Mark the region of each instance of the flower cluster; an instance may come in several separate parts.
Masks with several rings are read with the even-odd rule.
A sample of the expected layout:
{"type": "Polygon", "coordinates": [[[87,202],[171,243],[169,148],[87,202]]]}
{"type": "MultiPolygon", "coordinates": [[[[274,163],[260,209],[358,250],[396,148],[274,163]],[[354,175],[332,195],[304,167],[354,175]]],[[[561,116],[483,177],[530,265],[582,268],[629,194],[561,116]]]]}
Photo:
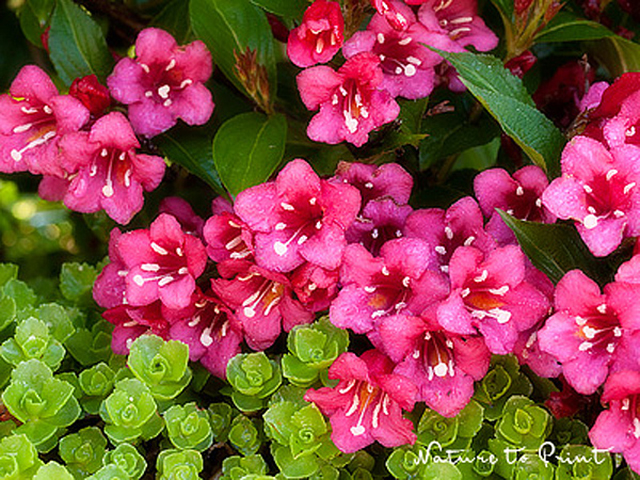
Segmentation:
{"type": "Polygon", "coordinates": [[[122,58],[107,80],[108,88],[100,84],[95,75],[76,79],[66,95],[60,94],[48,75],[37,66],[25,66],[12,83],[9,94],[0,95],[0,172],[10,173],[24,170],[43,177],[39,189],[40,196],[49,200],[63,200],[68,208],[85,214],[103,210],[118,223],[125,224],[144,206],[143,191],[153,191],[163,179],[165,164],[160,156],[141,153],[141,145],[136,135],[152,137],[174,126],[179,118],[191,125],[206,124],[214,108],[210,91],[203,84],[210,76],[212,69],[210,54],[202,42],[196,41],[184,47],[178,46],[172,36],[160,29],[150,28],[141,32],[136,42],[136,58],[122,58]],[[112,99],[129,107],[127,116],[119,112],[112,99]]]}
{"type": "Polygon", "coordinates": [[[552,287],[547,279],[534,269],[493,211],[498,206],[522,219],[554,219],[539,200],[547,181],[538,167],[525,167],[512,177],[501,169],[488,170],[475,181],[480,205],[472,197],[464,197],[447,210],[435,209],[415,210],[407,204],[413,184],[410,175],[396,164],[374,165],[341,163],[332,179],[321,179],[303,159],[289,162],[275,180],[249,188],[238,195],[233,207],[216,199],[210,219],[199,219],[184,201],[170,200],[148,230],[112,231],[109,263],[95,282],[94,297],[107,310],[103,316],[115,325],[113,349],[124,354],[135,337],[147,332],[188,343],[191,360],[200,361],[213,373],[224,378],[228,360],[241,351],[241,341],[258,352],[271,346],[282,332],[312,321],[316,313],[328,309],[330,321],[337,327],[366,335],[375,348],[360,358],[349,352],[337,358],[328,375],[341,380],[337,387],[308,392],[307,398],[331,417],[334,442],[345,452],[355,451],[377,440],[389,447],[414,442],[411,424],[402,419],[401,412],[421,401],[444,416],[456,416],[472,398],[474,381],[486,375],[491,354],[515,353],[546,377],[559,374],[559,365],[532,340],[549,310],[552,287]],[[485,229],[482,211],[492,216],[485,229]],[[207,255],[217,269],[208,268],[207,255]]]}
{"type": "MultiPolygon", "coordinates": [[[[371,131],[395,119],[400,112],[395,97],[414,99],[428,97],[437,82],[436,68],[443,63],[443,59],[425,45],[431,46],[445,51],[460,52],[470,45],[480,51],[489,51],[496,47],[498,40],[477,14],[477,0],[452,1],[448,0],[401,0],[373,1],[376,11],[366,29],[344,40],[344,22],[338,1],[316,0],[306,11],[300,26],[292,30],[288,38],[287,52],[291,61],[305,70],[298,75],[297,82],[302,100],[308,109],[320,112],[311,120],[307,132],[310,139],[335,145],[344,140],[359,147],[366,143],[371,131]],[[346,61],[336,72],[332,67],[316,64],[329,62],[341,50],[346,61]],[[415,12],[411,5],[421,5],[415,12]]],[[[451,88],[463,88],[458,79],[451,78],[451,88]]]]}
{"type": "Polygon", "coordinates": [[[562,160],[562,176],[554,180],[543,195],[543,202],[548,209],[560,218],[573,220],[582,238],[593,254],[597,256],[606,256],[613,252],[624,238],[634,237],[640,234],[639,212],[640,198],[636,185],[640,182],[640,152],[636,127],[639,119],[635,102],[638,96],[640,77],[637,73],[630,73],[622,76],[609,87],[604,83],[594,84],[581,101],[585,119],[584,131],[573,138],[563,151],[562,160]]]}

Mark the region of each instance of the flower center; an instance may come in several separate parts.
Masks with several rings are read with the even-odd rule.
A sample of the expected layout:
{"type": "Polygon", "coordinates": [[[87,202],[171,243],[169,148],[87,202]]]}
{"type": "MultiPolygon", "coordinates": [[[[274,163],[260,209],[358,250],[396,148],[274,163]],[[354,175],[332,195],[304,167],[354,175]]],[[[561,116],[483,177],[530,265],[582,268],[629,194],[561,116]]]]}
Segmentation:
{"type": "Polygon", "coordinates": [[[243,314],[248,318],[253,318],[260,309],[263,316],[268,316],[275,307],[279,304],[283,297],[285,292],[284,285],[272,280],[270,280],[256,273],[251,273],[245,277],[238,277],[238,281],[245,282],[257,277],[257,288],[242,302],[243,314]]]}
{"type": "Polygon", "coordinates": [[[165,107],[170,107],[177,96],[186,88],[193,83],[193,80],[185,77],[182,69],[175,69],[176,61],[173,57],[166,65],[155,64],[150,66],[144,63],[140,63],[141,68],[145,71],[145,81],[147,88],[144,95],[165,107]]]}
{"type": "Polygon", "coordinates": [[[575,321],[578,328],[578,335],[583,341],[579,346],[579,351],[593,351],[593,353],[602,353],[613,354],[623,333],[619,320],[615,314],[609,311],[608,306],[604,303],[596,307],[596,311],[585,317],[579,316],[575,316],[575,321]]]}
{"type": "Polygon", "coordinates": [[[418,359],[422,354],[423,360],[423,364],[428,376],[429,382],[435,377],[445,378],[448,374],[452,378],[455,374],[455,361],[453,348],[455,344],[442,332],[431,331],[433,332],[425,332],[422,352],[418,349],[414,351],[413,358],[418,359]]]}
{"type": "Polygon", "coordinates": [[[407,307],[412,291],[410,287],[411,282],[411,278],[407,276],[402,276],[400,272],[391,272],[384,266],[381,271],[381,275],[377,275],[372,285],[364,287],[364,291],[369,294],[368,305],[375,309],[371,315],[372,320],[373,319],[391,314],[398,313],[402,310],[407,307]]]}
{"type": "Polygon", "coordinates": [[[364,381],[358,381],[354,379],[349,382],[345,387],[338,390],[339,393],[345,394],[353,390],[354,391],[350,405],[345,414],[346,418],[358,413],[358,418],[356,424],[350,427],[350,432],[355,436],[360,436],[366,432],[365,420],[369,407],[373,406],[373,411],[371,415],[371,426],[375,429],[379,427],[380,423],[380,414],[388,416],[389,412],[388,408],[390,403],[390,399],[388,395],[378,387],[364,381]]]}
{"type": "Polygon", "coordinates": [[[360,120],[369,118],[369,113],[366,105],[369,97],[363,98],[363,93],[360,89],[356,81],[352,79],[347,79],[336,91],[332,97],[332,105],[337,106],[342,111],[346,126],[350,133],[356,133],[360,120]]]}
{"type": "Polygon", "coordinates": [[[156,273],[159,275],[151,276],[145,276],[138,274],[133,277],[133,282],[141,288],[146,282],[157,281],[159,287],[163,287],[171,283],[181,277],[189,274],[189,270],[186,265],[186,261],[183,250],[180,246],[174,247],[164,247],[155,242],[150,242],[151,249],[162,259],[162,263],[146,263],[141,265],[140,268],[143,272],[156,273]]]}
{"type": "Polygon", "coordinates": [[[630,206],[631,197],[632,193],[636,186],[636,182],[629,182],[625,175],[613,168],[608,170],[606,174],[597,176],[590,183],[586,183],[582,186],[586,194],[586,201],[588,213],[583,220],[583,224],[588,230],[596,227],[601,219],[606,219],[612,215],[616,218],[624,217],[630,206]]]}
{"type": "Polygon", "coordinates": [[[415,75],[419,66],[423,64],[419,57],[420,45],[410,36],[399,34],[389,34],[378,33],[376,42],[372,51],[380,58],[380,63],[384,73],[388,75],[403,75],[407,77],[411,77],[415,75]]]}
{"type": "Polygon", "coordinates": [[[303,244],[319,230],[323,227],[322,221],[324,213],[322,208],[318,204],[316,197],[296,199],[290,203],[281,201],[280,222],[275,225],[275,230],[287,234],[282,240],[274,242],[274,250],[278,255],[283,256],[287,253],[290,246],[294,241],[299,245],[303,244]]]}
{"type": "Polygon", "coordinates": [[[501,324],[507,323],[511,318],[511,312],[502,308],[506,303],[503,298],[505,294],[509,291],[509,286],[505,285],[497,288],[489,286],[486,282],[489,274],[487,270],[483,270],[480,274],[467,283],[461,291],[461,296],[463,300],[465,307],[472,317],[479,320],[482,320],[488,317],[494,319],[501,324]]]}
{"type": "Polygon", "coordinates": [[[48,105],[40,106],[22,106],[20,109],[24,116],[26,122],[13,128],[13,134],[32,133],[26,138],[27,142],[25,146],[20,149],[12,149],[10,153],[11,158],[16,162],[21,161],[25,152],[44,144],[56,136],[56,120],[52,110],[48,105]]]}

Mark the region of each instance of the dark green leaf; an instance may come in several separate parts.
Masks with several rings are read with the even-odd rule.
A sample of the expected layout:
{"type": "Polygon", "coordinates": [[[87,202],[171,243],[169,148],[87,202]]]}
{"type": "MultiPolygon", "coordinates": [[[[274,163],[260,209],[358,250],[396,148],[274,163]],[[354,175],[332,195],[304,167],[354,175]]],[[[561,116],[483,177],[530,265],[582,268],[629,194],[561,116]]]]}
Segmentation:
{"type": "Polygon", "coordinates": [[[170,0],[164,7],[152,20],[150,25],[156,27],[161,28],[171,33],[179,44],[187,43],[190,29],[189,16],[189,3],[183,0],[170,0]]]}
{"type": "Polygon", "coordinates": [[[603,269],[600,262],[591,254],[581,239],[577,231],[571,226],[559,224],[545,224],[519,220],[499,210],[502,218],[515,234],[523,250],[535,266],[549,277],[555,284],[569,271],[575,269],[581,269],[586,275],[595,280],[600,280],[603,276],[603,269]]]}
{"type": "Polygon", "coordinates": [[[404,128],[408,131],[415,134],[418,133],[422,133],[422,123],[425,115],[428,102],[428,98],[422,98],[424,99],[412,100],[400,100],[399,103],[401,107],[399,118],[404,128]]]}
{"type": "Polygon", "coordinates": [[[212,187],[219,195],[226,195],[226,192],[221,182],[213,162],[211,141],[209,137],[205,135],[196,134],[190,131],[188,132],[181,132],[180,136],[170,132],[166,133],[158,138],[158,144],[168,158],[173,162],[177,163],[199,177],[212,187]]]}
{"type": "Polygon", "coordinates": [[[93,266],[87,264],[73,263],[64,263],[62,267],[60,275],[60,289],[64,297],[69,300],[77,302],[86,301],[90,301],[93,284],[97,276],[97,272],[93,266]]]}
{"type": "Polygon", "coordinates": [[[560,169],[559,162],[560,154],[566,141],[562,134],[547,117],[537,110],[520,80],[505,69],[497,58],[486,55],[478,55],[467,52],[463,53],[439,52],[444,58],[452,63],[457,70],[462,81],[474,95],[500,124],[503,130],[524,150],[534,163],[546,169],[553,176],[559,174],[560,169]]]}
{"type": "Polygon", "coordinates": [[[88,13],[70,0],[58,0],[51,22],[49,40],[50,58],[64,83],[68,85],[76,78],[95,74],[102,82],[110,72],[113,65],[113,59],[108,49],[103,33],[99,26],[88,13]]]}
{"type": "Polygon", "coordinates": [[[30,42],[39,47],[42,47],[41,35],[43,34],[49,22],[51,14],[55,5],[55,0],[26,0],[19,12],[20,25],[24,34],[30,42]]]}
{"type": "Polygon", "coordinates": [[[192,28],[199,39],[205,42],[211,53],[214,61],[220,68],[228,79],[241,91],[246,92],[242,84],[236,75],[234,52],[243,53],[247,47],[257,51],[257,62],[266,67],[269,79],[272,97],[277,84],[276,77],[276,66],[273,36],[264,12],[248,0],[190,0],[190,15],[192,28]]]}
{"type": "Polygon", "coordinates": [[[511,0],[490,0],[498,10],[507,20],[511,20],[513,16],[514,12],[514,2],[511,0]]]}
{"type": "Polygon", "coordinates": [[[287,125],[285,117],[280,114],[270,117],[254,112],[239,115],[224,123],[218,131],[213,142],[213,157],[215,165],[224,185],[234,195],[247,188],[266,181],[273,173],[282,159],[284,151],[287,131],[287,125]]]}
{"type": "Polygon", "coordinates": [[[496,123],[488,116],[481,118],[479,122],[471,124],[464,115],[457,112],[452,112],[425,118],[422,123],[423,131],[429,135],[420,144],[420,169],[425,170],[439,160],[462,152],[470,148],[483,145],[499,135],[500,130],[496,123]]]}
{"type": "Polygon", "coordinates": [[[640,44],[631,41],[615,35],[610,37],[601,39],[593,42],[589,42],[587,50],[592,55],[603,65],[604,65],[612,76],[616,77],[628,72],[635,72],[640,71],[640,44]]]}
{"type": "Polygon", "coordinates": [[[547,42],[563,42],[576,41],[593,40],[614,36],[612,32],[601,24],[581,18],[567,12],[560,12],[535,38],[536,43],[547,42]]]}
{"type": "Polygon", "coordinates": [[[297,19],[301,18],[305,10],[309,5],[308,0],[251,0],[251,2],[269,12],[279,16],[297,19]]]}

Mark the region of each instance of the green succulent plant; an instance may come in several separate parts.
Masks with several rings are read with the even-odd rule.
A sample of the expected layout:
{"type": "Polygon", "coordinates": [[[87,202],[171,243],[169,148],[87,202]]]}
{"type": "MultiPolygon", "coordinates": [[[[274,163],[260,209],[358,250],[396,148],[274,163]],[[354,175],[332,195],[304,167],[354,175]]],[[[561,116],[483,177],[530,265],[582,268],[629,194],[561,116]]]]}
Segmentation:
{"type": "Polygon", "coordinates": [[[0,346],[0,354],[4,360],[13,365],[17,365],[21,362],[32,359],[39,359],[53,370],[57,370],[65,355],[65,350],[61,343],[50,334],[49,328],[45,323],[34,317],[29,317],[17,326],[14,337],[7,340],[0,346]]]}
{"type": "Polygon", "coordinates": [[[198,451],[192,450],[176,450],[163,450],[159,455],[157,461],[157,472],[158,470],[157,480],[200,480],[200,473],[204,468],[202,456],[198,451]]]}
{"type": "Polygon", "coordinates": [[[238,480],[245,479],[249,475],[267,475],[268,467],[265,461],[261,455],[251,455],[243,457],[235,455],[224,459],[222,465],[222,475],[219,480],[238,480]]]}
{"type": "Polygon", "coordinates": [[[551,432],[552,424],[552,420],[550,415],[543,407],[536,405],[531,399],[521,396],[513,396],[504,404],[503,414],[496,426],[496,437],[514,445],[527,449],[537,449],[545,440],[551,432]]]}
{"type": "Polygon", "coordinates": [[[111,368],[105,363],[101,362],[81,372],[78,378],[80,388],[83,394],[80,400],[82,406],[88,414],[98,414],[99,408],[101,403],[111,392],[114,386],[115,374],[111,368]]]}
{"type": "Polygon", "coordinates": [[[100,415],[105,422],[104,432],[113,443],[133,442],[139,439],[148,440],[158,435],[163,430],[163,422],[157,411],[157,405],[148,387],[137,379],[124,379],[116,383],[113,393],[105,399],[100,408],[100,415]]]}
{"type": "Polygon", "coordinates": [[[190,403],[185,405],[174,405],[164,412],[164,418],[167,429],[169,439],[174,446],[179,449],[192,449],[201,452],[209,448],[213,441],[213,435],[210,424],[207,411],[199,409],[195,403],[190,403]]]}
{"type": "Polygon", "coordinates": [[[11,414],[23,424],[15,429],[16,434],[24,433],[35,446],[41,451],[47,451],[55,445],[56,440],[55,436],[61,429],[74,423],[79,417],[81,413],[80,405],[73,394],[74,388],[70,383],[53,377],[51,369],[40,360],[32,359],[21,363],[12,371],[11,382],[2,395],[3,402],[11,414]]]}
{"type": "Polygon", "coordinates": [[[237,408],[244,412],[253,412],[263,408],[266,398],[277,390],[283,380],[278,363],[269,359],[264,352],[247,354],[239,354],[232,358],[227,365],[227,379],[233,388],[232,399],[237,408]]]}
{"type": "MultiPolygon", "coordinates": [[[[74,476],[69,472],[67,468],[57,463],[52,461],[40,467],[37,472],[33,478],[33,480],[74,480],[74,476]]],[[[87,478],[85,477],[75,477],[78,478],[87,478]]]]}
{"type": "Polygon", "coordinates": [[[237,415],[233,420],[229,431],[228,438],[229,443],[240,453],[245,456],[254,455],[259,449],[262,443],[262,438],[259,429],[253,421],[244,415],[237,415]]]}
{"type": "Polygon", "coordinates": [[[113,450],[106,452],[103,458],[103,465],[107,466],[112,464],[118,467],[125,472],[133,480],[137,480],[142,477],[147,467],[147,463],[145,459],[135,447],[128,443],[121,443],[113,450]]]}
{"type": "Polygon", "coordinates": [[[11,435],[0,440],[0,478],[10,480],[16,480],[24,478],[31,478],[44,463],[39,459],[37,450],[25,435],[11,435]]]}
{"type": "Polygon", "coordinates": [[[87,427],[77,432],[66,436],[60,439],[59,446],[59,454],[66,464],[68,469],[76,479],[83,479],[99,470],[102,465],[102,461],[107,445],[107,440],[102,434],[100,429],[96,427],[87,427]]]}

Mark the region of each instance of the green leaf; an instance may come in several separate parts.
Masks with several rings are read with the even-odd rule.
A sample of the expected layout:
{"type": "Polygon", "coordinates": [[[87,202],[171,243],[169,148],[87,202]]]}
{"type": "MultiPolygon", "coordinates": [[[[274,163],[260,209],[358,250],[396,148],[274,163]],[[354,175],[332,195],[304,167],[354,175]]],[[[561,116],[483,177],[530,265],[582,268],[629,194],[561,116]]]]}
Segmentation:
{"type": "Polygon", "coordinates": [[[513,19],[514,9],[514,4],[513,0],[491,0],[491,2],[507,20],[513,19]]]}
{"type": "Polygon", "coordinates": [[[64,297],[69,300],[76,302],[92,302],[91,298],[91,294],[97,274],[96,269],[92,266],[85,263],[66,263],[62,265],[60,276],[60,289],[64,297]]]}
{"type": "Polygon", "coordinates": [[[177,163],[206,182],[211,187],[220,195],[227,195],[213,162],[211,140],[208,136],[196,134],[191,131],[187,132],[181,132],[179,136],[172,132],[168,132],[158,138],[158,145],[170,161],[177,163]]]}
{"type": "Polygon", "coordinates": [[[477,55],[469,52],[457,53],[438,51],[438,53],[451,63],[457,70],[463,83],[499,123],[502,128],[525,152],[535,164],[547,170],[553,177],[560,173],[559,157],[566,141],[562,133],[555,127],[551,121],[535,108],[534,104],[520,80],[503,67],[500,59],[487,55],[477,55]]]}
{"type": "Polygon", "coordinates": [[[284,152],[287,130],[286,118],[280,114],[270,117],[257,113],[252,112],[239,115],[225,122],[218,131],[213,141],[213,157],[216,168],[225,186],[234,195],[249,187],[259,184],[267,180],[273,173],[282,159],[284,152]]]}
{"type": "Polygon", "coordinates": [[[519,220],[499,210],[502,218],[515,234],[522,249],[536,267],[544,273],[556,284],[568,271],[579,268],[588,276],[596,280],[601,280],[605,275],[601,264],[589,251],[582,241],[574,227],[560,224],[545,224],[519,220]]]}
{"type": "Polygon", "coordinates": [[[70,85],[75,78],[94,74],[103,82],[113,67],[113,59],[108,49],[105,38],[99,26],[88,13],[70,0],[58,0],[51,22],[49,37],[50,58],[64,83],[70,85]]]}
{"type": "Polygon", "coordinates": [[[190,25],[188,20],[189,10],[189,3],[182,0],[172,0],[167,2],[160,12],[151,20],[150,26],[152,26],[163,29],[171,33],[179,44],[187,43],[190,30],[190,25]]]}
{"type": "Polygon", "coordinates": [[[640,71],[640,45],[634,42],[618,36],[613,36],[588,43],[587,48],[588,53],[595,57],[597,61],[606,67],[612,77],[617,77],[627,72],[633,72],[640,71]]]}
{"type": "Polygon", "coordinates": [[[234,52],[244,53],[247,47],[257,52],[257,62],[266,67],[270,85],[270,90],[273,98],[277,84],[276,77],[276,67],[274,43],[270,27],[264,12],[248,0],[190,0],[190,15],[192,27],[197,37],[205,43],[211,52],[214,61],[230,81],[240,90],[247,93],[241,82],[236,75],[234,52]]]}
{"type": "Polygon", "coordinates": [[[553,19],[535,38],[535,43],[548,42],[563,42],[593,40],[614,36],[615,34],[601,24],[578,17],[568,12],[559,12],[553,19]]]}
{"type": "Polygon", "coordinates": [[[253,4],[258,6],[269,12],[282,17],[300,19],[305,11],[309,6],[308,0],[250,0],[253,4]]]}
{"type": "Polygon", "coordinates": [[[24,34],[30,42],[39,47],[42,48],[41,36],[45,31],[50,19],[51,14],[55,5],[55,0],[26,0],[19,11],[20,26],[24,34]]]}
{"type": "Polygon", "coordinates": [[[18,265],[7,263],[3,263],[5,264],[0,264],[0,287],[3,287],[8,282],[13,279],[17,279],[18,269],[18,265]]]}

